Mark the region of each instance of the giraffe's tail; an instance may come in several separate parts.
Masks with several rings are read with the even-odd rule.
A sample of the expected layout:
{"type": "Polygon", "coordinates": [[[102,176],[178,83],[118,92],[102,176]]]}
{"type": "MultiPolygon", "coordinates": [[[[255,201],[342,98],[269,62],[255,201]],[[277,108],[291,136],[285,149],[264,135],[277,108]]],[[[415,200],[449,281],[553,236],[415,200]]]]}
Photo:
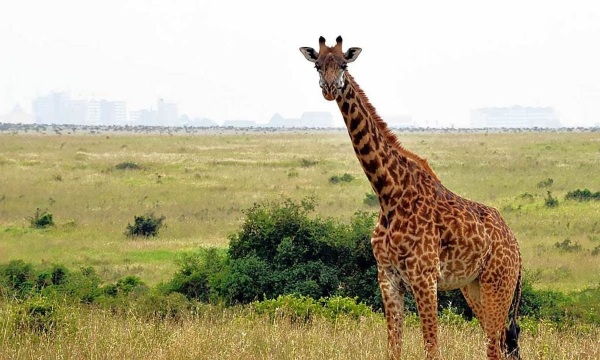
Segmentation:
{"type": "Polygon", "coordinates": [[[520,269],[515,290],[509,314],[510,318],[509,322],[509,326],[505,331],[504,342],[507,359],[520,359],[518,340],[520,332],[520,328],[517,322],[518,311],[521,299],[522,283],[522,272],[520,269]]]}

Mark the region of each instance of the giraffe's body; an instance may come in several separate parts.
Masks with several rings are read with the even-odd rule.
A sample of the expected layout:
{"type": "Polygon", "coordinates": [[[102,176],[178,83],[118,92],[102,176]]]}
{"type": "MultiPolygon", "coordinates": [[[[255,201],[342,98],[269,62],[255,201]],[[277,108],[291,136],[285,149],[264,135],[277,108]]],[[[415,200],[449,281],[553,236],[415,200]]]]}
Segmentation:
{"type": "Polygon", "coordinates": [[[352,47],[344,54],[341,48],[341,36],[334,47],[327,47],[321,36],[319,53],[310,48],[300,48],[307,60],[314,62],[320,75],[324,98],[336,101],[344,119],[357,157],[379,200],[381,210],[371,241],[378,268],[378,281],[381,289],[387,323],[389,350],[392,358],[400,358],[405,290],[411,291],[415,299],[421,320],[426,353],[428,358],[440,357],[438,345],[437,291],[460,288],[481,324],[488,340],[487,353],[489,359],[498,359],[508,355],[518,359],[516,314],[520,297],[521,258],[517,240],[496,209],[462,198],[444,187],[425,159],[403,148],[346,69],[346,64],[355,60],[362,49],[352,47]],[[510,330],[505,325],[511,305],[513,309],[510,330]]]}

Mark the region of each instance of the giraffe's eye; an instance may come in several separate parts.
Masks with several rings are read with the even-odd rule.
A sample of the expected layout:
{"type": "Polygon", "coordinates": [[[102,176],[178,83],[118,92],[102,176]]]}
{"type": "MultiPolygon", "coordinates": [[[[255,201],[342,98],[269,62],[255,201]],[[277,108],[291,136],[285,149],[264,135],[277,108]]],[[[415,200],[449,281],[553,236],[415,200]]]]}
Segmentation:
{"type": "Polygon", "coordinates": [[[347,68],[347,64],[341,64],[341,66],[340,66],[342,70],[346,70],[347,68]]]}
{"type": "Polygon", "coordinates": [[[315,68],[319,71],[321,71],[321,65],[320,65],[316,63],[315,64],[315,68]]]}

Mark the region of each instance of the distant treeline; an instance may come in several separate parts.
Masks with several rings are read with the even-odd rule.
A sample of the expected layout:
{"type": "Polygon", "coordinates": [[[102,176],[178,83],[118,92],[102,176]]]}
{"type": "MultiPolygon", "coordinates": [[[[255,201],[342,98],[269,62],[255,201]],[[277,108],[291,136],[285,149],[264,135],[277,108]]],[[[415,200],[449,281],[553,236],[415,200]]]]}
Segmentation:
{"type": "MultiPolygon", "coordinates": [[[[144,125],[88,125],[66,124],[24,124],[0,123],[0,133],[38,133],[67,135],[68,134],[96,134],[129,132],[133,133],[164,134],[214,133],[263,132],[287,132],[310,131],[347,131],[341,127],[326,127],[322,128],[300,127],[287,127],[255,126],[249,127],[215,126],[206,127],[198,126],[166,126],[144,125]]],[[[400,132],[421,133],[514,133],[541,132],[553,133],[562,132],[600,132],[600,126],[584,127],[542,128],[537,127],[529,128],[489,128],[423,127],[391,127],[392,130],[400,132]]]]}

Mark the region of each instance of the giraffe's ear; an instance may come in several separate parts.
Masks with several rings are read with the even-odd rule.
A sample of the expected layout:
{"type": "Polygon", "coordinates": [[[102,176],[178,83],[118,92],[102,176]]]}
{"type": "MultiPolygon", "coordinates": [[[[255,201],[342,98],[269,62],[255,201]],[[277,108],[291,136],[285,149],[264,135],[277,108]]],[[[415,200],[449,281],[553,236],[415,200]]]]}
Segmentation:
{"type": "Polygon", "coordinates": [[[318,54],[313,48],[307,47],[302,47],[299,49],[306,59],[311,62],[316,62],[317,58],[318,58],[318,54]]]}
{"type": "Polygon", "coordinates": [[[345,52],[344,56],[346,60],[347,64],[348,63],[355,61],[359,54],[361,53],[362,49],[357,47],[351,47],[345,52]]]}

